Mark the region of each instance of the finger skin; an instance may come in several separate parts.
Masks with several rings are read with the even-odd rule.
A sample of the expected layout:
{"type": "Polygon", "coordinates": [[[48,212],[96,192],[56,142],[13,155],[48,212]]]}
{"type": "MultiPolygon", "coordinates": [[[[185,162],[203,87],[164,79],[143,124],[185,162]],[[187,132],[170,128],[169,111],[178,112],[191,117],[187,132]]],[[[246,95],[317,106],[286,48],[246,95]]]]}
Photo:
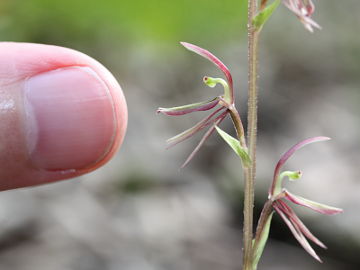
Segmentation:
{"type": "Polygon", "coordinates": [[[4,42],[0,44],[0,190],[3,190],[35,185],[71,178],[93,171],[101,166],[111,159],[122,143],[125,134],[127,123],[127,108],[125,99],[121,88],[111,73],[97,61],[86,55],[77,51],[61,47],[48,45],[21,43],[4,42]],[[113,100],[116,123],[115,133],[112,140],[110,148],[105,156],[100,160],[88,167],[75,170],[61,171],[55,171],[40,169],[36,167],[32,164],[26,144],[24,125],[24,107],[23,86],[25,81],[29,78],[42,73],[68,67],[89,67],[97,74],[106,85],[113,100]]]}

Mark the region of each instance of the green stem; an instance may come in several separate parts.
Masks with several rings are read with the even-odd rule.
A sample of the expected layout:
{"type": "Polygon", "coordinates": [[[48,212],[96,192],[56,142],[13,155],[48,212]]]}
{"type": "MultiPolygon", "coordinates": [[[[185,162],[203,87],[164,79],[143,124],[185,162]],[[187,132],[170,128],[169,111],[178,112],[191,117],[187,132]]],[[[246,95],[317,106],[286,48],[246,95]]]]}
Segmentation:
{"type": "Polygon", "coordinates": [[[256,152],[257,130],[257,98],[258,94],[257,89],[257,53],[259,32],[253,26],[252,21],[257,11],[257,0],[248,0],[248,126],[247,133],[248,138],[249,154],[252,161],[249,171],[245,173],[244,200],[244,226],[243,230],[244,234],[244,249],[243,254],[244,258],[243,263],[243,270],[252,270],[252,249],[253,227],[254,188],[254,186],[256,171],[256,152]]]}

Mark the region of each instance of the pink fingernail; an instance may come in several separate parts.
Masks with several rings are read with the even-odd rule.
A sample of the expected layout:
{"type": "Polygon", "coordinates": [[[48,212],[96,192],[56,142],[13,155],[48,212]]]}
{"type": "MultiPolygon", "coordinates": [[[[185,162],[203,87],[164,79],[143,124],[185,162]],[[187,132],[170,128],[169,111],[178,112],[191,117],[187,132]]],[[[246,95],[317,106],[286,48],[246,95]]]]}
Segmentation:
{"type": "Polygon", "coordinates": [[[25,105],[25,121],[26,137],[31,161],[35,167],[50,170],[84,169],[92,166],[105,157],[112,145],[116,130],[116,125],[113,100],[106,85],[90,67],[68,67],[46,72],[29,78],[25,83],[24,101],[25,105]]]}

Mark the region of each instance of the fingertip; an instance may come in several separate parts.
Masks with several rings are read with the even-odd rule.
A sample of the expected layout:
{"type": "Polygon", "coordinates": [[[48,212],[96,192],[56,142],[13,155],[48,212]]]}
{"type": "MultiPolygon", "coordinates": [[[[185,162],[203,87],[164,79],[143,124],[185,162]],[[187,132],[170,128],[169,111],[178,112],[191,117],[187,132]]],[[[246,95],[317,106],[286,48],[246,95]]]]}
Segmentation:
{"type": "Polygon", "coordinates": [[[3,143],[3,147],[16,149],[12,153],[7,150],[8,156],[0,156],[0,160],[6,158],[8,166],[0,169],[0,189],[6,189],[33,185],[71,178],[95,170],[111,159],[122,143],[125,135],[127,124],[127,108],[125,98],[120,86],[112,74],[98,62],[86,55],[70,49],[47,45],[19,43],[0,43],[0,56],[2,60],[0,67],[0,84],[7,85],[3,92],[13,97],[17,109],[13,113],[5,114],[0,114],[0,118],[10,121],[10,118],[17,118],[17,123],[7,133],[12,132],[18,135],[3,143]],[[18,57],[19,53],[25,57],[18,57]]]}

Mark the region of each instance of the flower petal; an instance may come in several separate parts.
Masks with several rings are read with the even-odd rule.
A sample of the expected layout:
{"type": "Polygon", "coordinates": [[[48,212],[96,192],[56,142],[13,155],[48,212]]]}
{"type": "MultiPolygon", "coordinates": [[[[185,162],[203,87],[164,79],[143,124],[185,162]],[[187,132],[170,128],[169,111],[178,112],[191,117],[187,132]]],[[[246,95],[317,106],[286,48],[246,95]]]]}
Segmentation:
{"type": "Polygon", "coordinates": [[[224,107],[220,107],[209,115],[199,122],[194,126],[171,138],[166,141],[167,143],[167,148],[170,148],[183,141],[189,138],[204,128],[208,126],[212,123],[211,118],[215,116],[216,114],[225,109],[224,107]]]}
{"type": "Polygon", "coordinates": [[[233,90],[233,82],[232,77],[228,68],[215,56],[210,52],[202,48],[192,44],[185,42],[180,42],[185,48],[202,56],[210,61],[218,67],[224,74],[227,80],[231,90],[232,88],[233,90]]]}
{"type": "Polygon", "coordinates": [[[187,114],[196,111],[204,111],[209,110],[213,108],[218,104],[220,100],[219,97],[217,97],[209,101],[205,101],[186,105],[169,108],[159,108],[157,109],[157,113],[162,113],[166,115],[173,116],[177,116],[187,114]]]}
{"type": "Polygon", "coordinates": [[[306,239],[302,233],[297,226],[290,221],[290,219],[288,219],[286,215],[276,203],[275,201],[274,206],[274,208],[278,214],[279,214],[291,231],[296,239],[305,250],[306,251],[314,258],[320,262],[322,262],[318,255],[316,253],[306,239]]]}
{"type": "Polygon", "coordinates": [[[228,111],[224,111],[223,113],[216,118],[213,122],[214,123],[212,127],[206,132],[198,144],[192,152],[188,157],[181,167],[182,168],[184,168],[192,159],[199,150],[204,143],[211,135],[215,130],[215,127],[219,124],[221,123],[228,113],[228,111]]]}
{"type": "Polygon", "coordinates": [[[286,203],[280,200],[277,202],[282,206],[282,210],[290,219],[292,223],[296,225],[301,232],[310,240],[319,246],[325,249],[327,249],[327,248],[318,238],[313,235],[300,219],[293,210],[293,209],[289,207],[286,203]]]}
{"type": "Polygon", "coordinates": [[[330,138],[329,137],[317,136],[319,137],[315,137],[309,138],[298,143],[293,146],[286,152],[282,155],[275,168],[274,172],[273,181],[269,192],[272,196],[278,180],[280,172],[280,170],[286,162],[296,151],[305,146],[309,144],[317,142],[330,140],[330,138]]]}
{"type": "Polygon", "coordinates": [[[309,200],[297,195],[295,195],[291,193],[286,190],[284,190],[286,199],[296,204],[307,207],[313,210],[322,214],[328,215],[332,215],[337,214],[343,212],[343,210],[339,208],[334,207],[323,204],[309,200]]]}

